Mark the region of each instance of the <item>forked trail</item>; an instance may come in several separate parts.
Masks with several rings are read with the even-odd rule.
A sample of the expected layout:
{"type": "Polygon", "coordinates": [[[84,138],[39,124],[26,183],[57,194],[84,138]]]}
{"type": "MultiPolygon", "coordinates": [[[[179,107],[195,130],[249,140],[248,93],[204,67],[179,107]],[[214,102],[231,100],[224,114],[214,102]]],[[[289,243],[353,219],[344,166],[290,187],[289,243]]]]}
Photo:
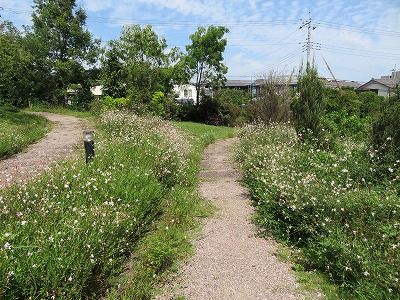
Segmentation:
{"type": "Polygon", "coordinates": [[[0,161],[0,188],[7,187],[14,183],[20,183],[26,181],[48,169],[53,162],[67,158],[72,151],[72,147],[82,140],[82,131],[83,125],[81,119],[75,117],[48,113],[35,113],[48,119],[54,123],[53,129],[42,139],[36,143],[29,146],[26,150],[7,159],[0,161]]]}
{"type": "Polygon", "coordinates": [[[296,293],[297,284],[289,265],[278,260],[274,254],[278,248],[274,241],[257,237],[255,227],[250,220],[253,210],[247,192],[238,182],[240,175],[233,165],[232,158],[232,149],[235,139],[229,139],[212,144],[206,149],[203,161],[201,174],[202,182],[200,188],[202,195],[213,203],[218,209],[217,213],[205,223],[201,236],[195,242],[195,254],[186,266],[182,267],[182,273],[173,287],[167,288],[162,296],[156,298],[161,299],[172,299],[177,296],[183,296],[188,299],[298,299],[300,295],[296,293]]]}

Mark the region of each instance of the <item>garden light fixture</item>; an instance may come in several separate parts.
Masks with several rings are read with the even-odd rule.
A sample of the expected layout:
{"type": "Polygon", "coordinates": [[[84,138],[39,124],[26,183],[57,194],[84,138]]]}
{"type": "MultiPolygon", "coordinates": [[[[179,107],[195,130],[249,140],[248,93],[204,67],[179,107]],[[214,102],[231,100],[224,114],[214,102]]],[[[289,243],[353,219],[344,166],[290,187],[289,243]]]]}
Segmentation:
{"type": "Polygon", "coordinates": [[[84,142],[85,153],[86,159],[86,163],[88,163],[93,160],[94,156],[95,156],[94,149],[94,140],[93,142],[94,131],[85,131],[83,132],[84,142]]]}

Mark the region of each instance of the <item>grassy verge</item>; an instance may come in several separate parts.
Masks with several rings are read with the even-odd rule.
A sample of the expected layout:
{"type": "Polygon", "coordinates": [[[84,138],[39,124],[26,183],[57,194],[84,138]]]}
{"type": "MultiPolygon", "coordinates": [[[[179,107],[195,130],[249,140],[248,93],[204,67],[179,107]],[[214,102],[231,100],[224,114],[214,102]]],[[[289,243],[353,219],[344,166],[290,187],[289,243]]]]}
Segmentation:
{"type": "Polygon", "coordinates": [[[41,104],[34,104],[33,107],[25,109],[25,111],[42,112],[48,112],[58,114],[73,116],[75,117],[89,119],[94,119],[98,117],[97,115],[90,111],[80,111],[60,106],[49,106],[41,104]]]}
{"type": "Polygon", "coordinates": [[[11,299],[27,298],[42,299],[46,298],[69,299],[98,299],[109,291],[108,295],[136,299],[148,299],[152,295],[154,286],[165,270],[169,269],[177,258],[183,257],[191,251],[186,231],[196,227],[196,218],[208,213],[208,206],[196,195],[197,172],[202,150],[210,140],[199,136],[188,142],[186,137],[171,124],[155,118],[141,118],[124,113],[108,113],[102,117],[96,140],[96,158],[89,166],[80,161],[69,162],[58,169],[24,186],[15,186],[0,192],[0,298],[11,299]],[[119,279],[126,265],[131,268],[124,280],[119,279]],[[121,289],[111,289],[116,284],[121,284],[121,289]],[[137,257],[127,264],[128,257],[137,257]]]}
{"type": "Polygon", "coordinates": [[[386,180],[379,181],[374,169],[370,163],[364,146],[353,141],[342,141],[341,147],[332,152],[314,148],[310,145],[299,143],[293,129],[283,125],[275,125],[270,127],[250,126],[241,133],[241,147],[237,155],[244,169],[245,181],[254,199],[258,210],[257,222],[270,234],[291,246],[301,249],[302,254],[297,259],[298,264],[305,270],[316,270],[325,274],[329,281],[338,285],[338,299],[398,299],[400,295],[400,220],[399,216],[400,200],[398,192],[399,169],[396,162],[390,170],[391,176],[386,180]]]}
{"type": "Polygon", "coordinates": [[[18,153],[31,144],[43,137],[51,128],[51,124],[44,118],[40,116],[31,115],[20,111],[16,111],[0,108],[0,159],[18,153]]]}
{"type": "Polygon", "coordinates": [[[205,147],[216,140],[234,136],[234,129],[225,127],[217,127],[198,123],[184,122],[175,122],[174,124],[185,132],[191,148],[187,168],[186,183],[170,192],[163,202],[161,218],[153,227],[150,233],[138,245],[134,255],[126,267],[128,271],[123,274],[122,278],[118,278],[117,288],[112,289],[108,295],[107,299],[151,299],[155,292],[157,284],[167,279],[171,270],[175,269],[177,262],[189,257],[192,252],[191,239],[191,233],[197,229],[199,224],[199,218],[206,217],[212,210],[212,206],[199,197],[197,189],[199,165],[205,147]]]}

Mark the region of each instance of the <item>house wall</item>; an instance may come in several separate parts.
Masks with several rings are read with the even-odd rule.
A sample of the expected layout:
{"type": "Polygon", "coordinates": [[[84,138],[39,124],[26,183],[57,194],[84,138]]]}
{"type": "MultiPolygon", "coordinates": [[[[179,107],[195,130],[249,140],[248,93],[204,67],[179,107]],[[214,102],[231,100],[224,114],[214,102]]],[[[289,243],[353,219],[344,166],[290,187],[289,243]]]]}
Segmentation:
{"type": "Polygon", "coordinates": [[[177,96],[175,99],[177,102],[184,103],[194,103],[196,100],[197,92],[195,86],[190,84],[185,84],[187,85],[179,85],[181,86],[175,85],[174,87],[174,91],[177,96]]]}
{"type": "Polygon", "coordinates": [[[389,88],[383,85],[378,83],[373,82],[369,84],[364,86],[362,89],[364,91],[371,91],[378,92],[376,93],[380,96],[387,97],[389,96],[389,88]]]}
{"type": "Polygon", "coordinates": [[[389,92],[388,88],[387,90],[378,89],[378,95],[381,96],[386,97],[384,98],[389,97],[389,92]]]}

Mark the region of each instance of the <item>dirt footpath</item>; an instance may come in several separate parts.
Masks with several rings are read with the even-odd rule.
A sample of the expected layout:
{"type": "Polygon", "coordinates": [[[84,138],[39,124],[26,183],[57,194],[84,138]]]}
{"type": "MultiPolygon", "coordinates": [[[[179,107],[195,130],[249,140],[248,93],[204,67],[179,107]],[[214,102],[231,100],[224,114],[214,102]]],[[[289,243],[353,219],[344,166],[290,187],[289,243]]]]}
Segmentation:
{"type": "Polygon", "coordinates": [[[215,216],[207,221],[203,229],[202,235],[194,242],[195,254],[187,265],[182,268],[182,274],[178,275],[178,280],[169,287],[162,296],[158,296],[157,299],[173,299],[178,296],[183,296],[187,299],[281,299],[289,300],[301,298],[296,292],[297,285],[294,276],[289,265],[278,260],[274,254],[278,248],[275,242],[257,237],[255,227],[250,221],[253,211],[247,192],[238,182],[239,176],[238,171],[234,169],[231,157],[232,149],[235,139],[228,139],[211,145],[206,149],[201,172],[202,182],[200,188],[202,195],[211,201],[217,207],[218,211],[215,216]]]}
{"type": "Polygon", "coordinates": [[[44,138],[28,147],[24,152],[17,154],[7,159],[0,161],[0,188],[7,187],[14,183],[21,183],[41,173],[50,167],[53,162],[62,160],[68,157],[72,151],[72,147],[82,141],[82,131],[84,127],[82,119],[74,117],[43,112],[44,113],[34,113],[45,117],[54,123],[53,128],[44,138]]]}

